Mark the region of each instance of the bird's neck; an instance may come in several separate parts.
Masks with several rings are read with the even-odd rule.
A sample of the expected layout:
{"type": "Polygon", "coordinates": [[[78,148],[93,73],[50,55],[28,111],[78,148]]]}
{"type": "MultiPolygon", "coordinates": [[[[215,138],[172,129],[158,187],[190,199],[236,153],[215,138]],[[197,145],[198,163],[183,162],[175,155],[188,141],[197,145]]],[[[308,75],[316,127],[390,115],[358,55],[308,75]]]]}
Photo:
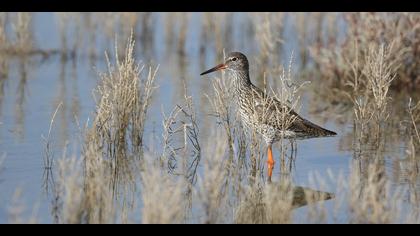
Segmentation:
{"type": "Polygon", "coordinates": [[[246,89],[250,89],[252,86],[252,84],[249,77],[249,72],[247,71],[231,71],[230,74],[230,76],[233,80],[233,84],[235,88],[236,89],[240,91],[246,89]]]}

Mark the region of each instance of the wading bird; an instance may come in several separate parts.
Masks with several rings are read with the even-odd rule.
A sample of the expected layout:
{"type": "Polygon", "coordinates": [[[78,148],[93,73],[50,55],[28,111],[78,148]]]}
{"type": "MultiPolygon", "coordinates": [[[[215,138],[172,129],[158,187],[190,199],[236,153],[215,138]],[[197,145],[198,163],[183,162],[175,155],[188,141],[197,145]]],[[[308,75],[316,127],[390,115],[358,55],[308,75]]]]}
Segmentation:
{"type": "Polygon", "coordinates": [[[243,125],[250,128],[262,135],[267,145],[268,182],[271,178],[275,162],[273,158],[272,149],[272,144],[280,140],[282,137],[286,139],[301,139],[317,137],[332,136],[337,134],[335,132],[325,129],[303,118],[287,106],[275,98],[269,96],[262,90],[252,84],[249,75],[249,64],[245,55],[239,52],[230,52],[225,62],[214,67],[200,74],[203,75],[220,70],[226,69],[228,73],[228,79],[233,80],[234,92],[237,99],[238,107],[243,125]]]}

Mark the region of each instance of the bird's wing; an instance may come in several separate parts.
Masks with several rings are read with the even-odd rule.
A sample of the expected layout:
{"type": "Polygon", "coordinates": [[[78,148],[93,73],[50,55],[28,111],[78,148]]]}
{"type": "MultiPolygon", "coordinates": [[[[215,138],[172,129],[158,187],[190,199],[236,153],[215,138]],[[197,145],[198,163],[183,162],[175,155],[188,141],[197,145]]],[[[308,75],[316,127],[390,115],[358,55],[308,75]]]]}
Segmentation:
{"type": "Polygon", "coordinates": [[[303,118],[287,105],[281,102],[274,97],[267,96],[260,88],[255,87],[253,94],[254,110],[254,115],[259,124],[265,124],[280,130],[284,128],[298,133],[302,133],[309,134],[313,136],[325,136],[336,135],[336,133],[332,131],[323,128],[303,118]]]}
{"type": "Polygon", "coordinates": [[[298,119],[302,119],[295,111],[285,104],[281,102],[277,99],[273,97],[268,96],[260,89],[255,87],[253,91],[253,108],[254,114],[256,118],[260,124],[264,124],[277,128],[275,129],[280,129],[284,126],[290,127],[294,122],[294,120],[298,119]]]}

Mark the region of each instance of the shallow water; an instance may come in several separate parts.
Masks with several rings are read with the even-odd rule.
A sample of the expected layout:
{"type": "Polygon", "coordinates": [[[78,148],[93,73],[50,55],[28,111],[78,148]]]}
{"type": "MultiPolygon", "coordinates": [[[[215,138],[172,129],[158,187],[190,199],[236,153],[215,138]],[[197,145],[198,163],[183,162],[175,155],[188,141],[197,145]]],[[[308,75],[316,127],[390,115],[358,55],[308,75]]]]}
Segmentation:
{"type": "MultiPolygon", "coordinates": [[[[64,103],[57,115],[52,131],[55,158],[59,158],[65,144],[71,146],[77,135],[78,126],[76,119],[82,124],[93,117],[94,105],[92,90],[96,85],[99,77],[95,71],[107,71],[103,52],[106,48],[112,52],[113,48],[104,46],[104,39],[99,36],[96,40],[98,59],[92,61],[85,50],[81,50],[76,59],[63,59],[58,53],[44,60],[41,56],[33,56],[26,58],[14,57],[10,59],[9,76],[4,80],[3,95],[0,104],[0,149],[5,157],[0,174],[0,223],[8,222],[11,205],[16,189],[22,189],[21,203],[25,206],[22,215],[28,218],[32,213],[32,206],[40,205],[36,211],[38,222],[47,223],[53,222],[51,214],[51,196],[47,195],[43,187],[43,136],[47,135],[51,117],[59,102],[64,103]]],[[[154,64],[160,64],[156,83],[159,87],[154,94],[153,102],[149,112],[145,132],[146,148],[150,143],[152,135],[161,133],[162,111],[168,112],[183,99],[183,82],[185,82],[196,106],[199,119],[202,123],[202,136],[206,136],[206,122],[215,122],[207,120],[204,93],[210,93],[212,88],[210,80],[199,77],[200,72],[213,66],[221,59],[215,54],[214,40],[204,46],[205,53],[202,53],[201,22],[203,18],[201,13],[190,14],[188,20],[188,32],[186,38],[184,56],[180,56],[176,49],[168,47],[165,29],[165,14],[157,13],[153,15],[155,25],[151,45],[143,47],[142,39],[137,40],[137,58],[146,62],[152,60],[154,64]]],[[[341,173],[346,177],[349,173],[353,153],[351,143],[353,122],[338,123],[330,111],[319,113],[310,112],[311,101],[317,94],[313,86],[309,86],[303,100],[301,114],[310,120],[338,133],[337,137],[331,137],[298,141],[298,149],[292,175],[293,182],[300,186],[310,186],[309,177],[315,173],[327,177],[328,170],[337,175],[341,173]]],[[[225,41],[228,46],[225,51],[236,50],[243,51],[251,61],[251,74],[255,79],[257,71],[255,57],[258,49],[254,38],[247,35],[245,14],[238,13],[233,15],[231,39],[225,41]]],[[[60,37],[54,13],[35,13],[33,21],[34,37],[37,46],[42,49],[60,49],[60,37]]],[[[293,17],[289,14],[286,22],[283,47],[280,64],[287,65],[290,55],[294,50],[296,64],[300,64],[299,44],[292,25],[293,17]]],[[[404,147],[400,146],[397,150],[389,150],[386,156],[393,156],[403,153],[404,147]]],[[[274,181],[280,177],[280,170],[276,166],[273,177],[274,181]]],[[[335,185],[326,185],[322,191],[333,192],[335,185]]],[[[329,210],[334,203],[334,199],[326,203],[329,210]]],[[[389,172],[393,172],[391,161],[387,164],[389,172]]],[[[278,156],[279,152],[276,148],[273,153],[278,156]]],[[[299,212],[306,209],[301,208],[295,218],[299,218],[299,212]]],[[[294,68],[297,77],[298,68],[294,68]]],[[[82,45],[88,44],[83,40],[82,45]]]]}

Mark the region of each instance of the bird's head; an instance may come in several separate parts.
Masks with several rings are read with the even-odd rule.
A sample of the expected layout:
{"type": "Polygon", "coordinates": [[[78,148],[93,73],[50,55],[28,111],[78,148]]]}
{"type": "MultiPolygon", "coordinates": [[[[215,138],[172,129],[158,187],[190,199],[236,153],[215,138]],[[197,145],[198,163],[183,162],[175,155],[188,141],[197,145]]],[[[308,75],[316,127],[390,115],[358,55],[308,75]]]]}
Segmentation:
{"type": "Polygon", "coordinates": [[[226,69],[234,71],[242,71],[246,72],[249,70],[249,66],[248,61],[245,55],[239,52],[232,52],[227,55],[227,58],[225,62],[214,67],[200,74],[200,75],[204,75],[215,71],[226,69]]]}

